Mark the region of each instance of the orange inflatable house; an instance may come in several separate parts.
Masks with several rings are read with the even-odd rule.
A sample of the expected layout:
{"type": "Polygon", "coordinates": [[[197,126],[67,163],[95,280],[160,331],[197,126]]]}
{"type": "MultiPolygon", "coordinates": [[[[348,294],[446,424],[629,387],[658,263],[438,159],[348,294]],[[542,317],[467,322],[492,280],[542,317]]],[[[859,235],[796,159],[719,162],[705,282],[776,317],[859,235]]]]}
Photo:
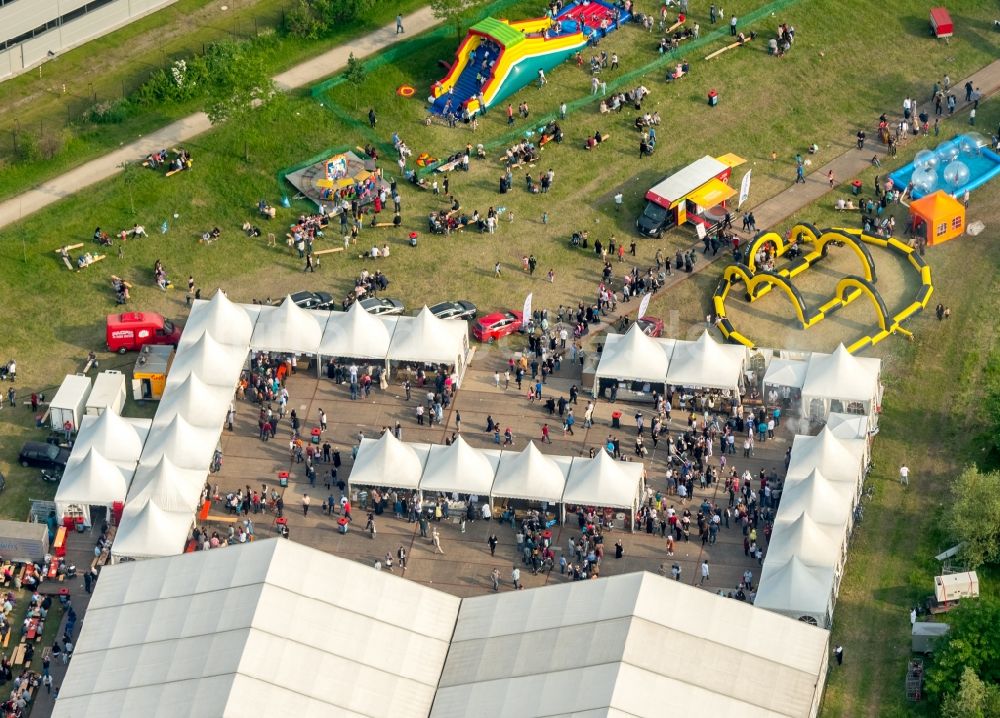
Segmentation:
{"type": "Polygon", "coordinates": [[[965,230],[965,208],[962,203],[944,191],[938,190],[911,203],[909,208],[911,225],[916,235],[924,233],[928,247],[959,237],[965,230]]]}

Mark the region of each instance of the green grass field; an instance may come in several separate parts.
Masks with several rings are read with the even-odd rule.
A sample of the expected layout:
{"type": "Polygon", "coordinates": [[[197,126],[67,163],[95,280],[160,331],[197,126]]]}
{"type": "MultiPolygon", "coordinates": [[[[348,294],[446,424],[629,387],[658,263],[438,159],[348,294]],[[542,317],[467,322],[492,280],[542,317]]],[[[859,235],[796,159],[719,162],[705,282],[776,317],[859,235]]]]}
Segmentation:
{"type": "MultiPolygon", "coordinates": [[[[909,0],[880,5],[858,0],[778,3],[751,26],[763,38],[708,63],[702,57],[727,42],[728,32],[697,8],[690,21],[700,23],[703,43],[678,55],[692,64],[691,76],[668,86],[655,46],[659,37],[631,25],[608,37],[601,48],[621,55],[622,71],[603,75],[609,87],[644,84],[653,92],[643,110],[658,110],[664,119],[655,156],[640,161],[633,112],[601,116],[585,71],[568,64],[551,72],[546,88],[527,87],[510,100],[530,102],[532,117],[509,128],[498,110],[488,113],[477,130],[425,125],[422,101],[396,97],[395,88],[406,81],[418,88],[418,97],[444,73],[437,60],[452,61],[456,41],[440,32],[396,60],[373,68],[360,89],[343,84],[312,97],[292,96],[279,112],[262,112],[250,138],[250,163],[242,161],[243,136],[223,126],[187,145],[195,156],[195,170],[170,178],[145,170],[134,189],[135,217],[121,178],[94,187],[0,233],[3,351],[18,358],[20,393],[57,385],[64,373],[80,370],[88,350],[103,348],[103,316],[116,309],[107,277],[117,273],[136,284],[131,306],[184,319],[183,291],[161,292],[152,285],[152,265],[159,258],[179,285],[191,274],[206,293],[222,286],[237,301],[279,296],[300,289],[325,290],[342,297],[360,270],[373,264],[356,256],[376,244],[391,243],[393,256],[377,265],[393,280],[387,295],[402,299],[410,310],[443,299],[470,299],[484,309],[519,305],[530,290],[537,308],[590,300],[599,277],[599,258],[567,245],[571,232],[586,228],[594,238],[632,239],[643,192],[662,176],[705,154],[738,153],[755,169],[751,207],[787,188],[795,175],[791,157],[813,141],[821,145],[817,165],[850,148],[858,127],[872,128],[880,112],[897,113],[905,94],[924,99],[944,71],[955,81],[996,59],[992,2],[971,0],[952,10],[959,32],[949,45],[928,38],[925,3],[909,0]],[[445,198],[403,187],[403,230],[364,230],[353,252],[326,256],[316,275],[302,275],[302,264],[283,247],[244,237],[239,226],[247,219],[282,238],[290,220],[309,206],[298,202],[267,225],[254,218],[256,200],[294,194],[275,177],[278,171],[331,148],[385,142],[397,130],[414,152],[446,157],[469,143],[489,146],[489,160],[474,161],[471,172],[450,174],[452,193],[469,209],[503,205],[508,210],[496,236],[462,232],[446,237],[425,235],[427,211],[444,207],[445,198]],[[511,194],[497,195],[501,149],[539,126],[564,100],[574,108],[563,124],[565,143],[547,147],[532,173],[555,169],[555,185],[548,195],[529,195],[518,173],[511,194]],[[97,225],[112,232],[139,221],[151,238],[127,243],[123,253],[78,273],[67,272],[52,250],[68,242],[88,242],[97,225]],[[796,46],[783,60],[766,56],[765,42],[780,21],[796,27],[796,46]],[[582,138],[600,128],[612,138],[593,153],[582,150],[582,138]],[[539,258],[539,271],[532,279],[519,270],[519,258],[528,252],[539,258]],[[223,228],[223,239],[206,247],[196,237],[214,225],[223,228]],[[371,135],[364,120],[370,105],[379,112],[378,134],[371,135]],[[712,87],[720,92],[720,106],[710,109],[704,98],[712,87]],[[417,249],[403,239],[411,229],[422,233],[417,249]],[[612,197],[620,190],[626,197],[623,210],[616,213],[612,197]],[[495,260],[504,264],[504,279],[491,278],[495,260]],[[557,278],[551,284],[542,279],[551,266],[557,278]],[[874,31],[887,40],[872,49],[874,31]],[[648,66],[646,76],[623,77],[648,66]]],[[[954,310],[950,323],[938,323],[930,313],[915,320],[913,344],[894,336],[873,352],[885,360],[886,399],[875,454],[876,499],[854,541],[837,609],[833,641],[845,644],[848,661],[830,677],[823,715],[931,715],[927,708],[906,704],[901,687],[908,647],[907,609],[929,590],[935,555],[949,538],[939,521],[948,477],[976,456],[973,442],[985,363],[996,345],[997,253],[991,222],[1000,216],[1000,203],[990,184],[975,193],[969,219],[985,220],[988,230],[929,251],[939,298],[954,310]],[[905,494],[892,480],[904,458],[916,477],[905,494]]],[[[12,465],[21,441],[38,437],[27,408],[0,410],[0,469],[8,475],[8,490],[0,499],[0,514],[23,517],[27,498],[52,494],[31,472],[12,465]]],[[[713,266],[657,297],[648,313],[675,320],[679,336],[704,320],[721,266],[713,266]]],[[[760,322],[755,337],[764,346],[826,345],[865,320],[861,310],[807,340],[786,321],[760,322]]],[[[635,263],[647,267],[659,246],[667,254],[695,243],[694,234],[680,229],[658,242],[640,239],[635,263]]],[[[819,226],[850,223],[824,200],[802,213],[819,226]]],[[[504,13],[513,19],[538,15],[543,4],[523,1],[504,13]]],[[[995,127],[1000,115],[988,101],[980,108],[979,129],[995,127]]],[[[743,0],[725,8],[742,16],[766,5],[743,0]]],[[[759,311],[791,315],[778,298],[769,298],[759,311]]],[[[901,150],[898,165],[931,142],[921,139],[901,150]]],[[[944,135],[968,129],[962,115],[944,124],[944,135]]],[[[123,362],[102,354],[104,368],[123,362]]],[[[874,169],[860,176],[870,188],[874,169]]]]}

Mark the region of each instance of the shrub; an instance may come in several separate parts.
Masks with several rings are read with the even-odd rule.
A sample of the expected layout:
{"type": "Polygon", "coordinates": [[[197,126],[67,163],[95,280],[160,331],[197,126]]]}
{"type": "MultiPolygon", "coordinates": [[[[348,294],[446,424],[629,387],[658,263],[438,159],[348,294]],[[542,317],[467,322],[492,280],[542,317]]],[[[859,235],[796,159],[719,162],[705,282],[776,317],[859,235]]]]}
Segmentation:
{"type": "Polygon", "coordinates": [[[96,124],[118,124],[124,121],[132,114],[134,107],[131,101],[127,99],[113,99],[99,102],[93,105],[84,112],[84,119],[89,122],[96,124]]]}

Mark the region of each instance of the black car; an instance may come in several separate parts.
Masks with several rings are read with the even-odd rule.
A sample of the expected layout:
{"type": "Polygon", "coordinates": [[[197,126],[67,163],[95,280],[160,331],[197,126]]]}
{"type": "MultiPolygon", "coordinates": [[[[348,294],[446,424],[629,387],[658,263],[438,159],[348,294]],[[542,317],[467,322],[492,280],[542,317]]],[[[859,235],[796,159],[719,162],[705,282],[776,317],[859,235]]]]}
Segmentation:
{"type": "Polygon", "coordinates": [[[290,295],[293,302],[298,306],[305,309],[328,310],[333,309],[333,297],[328,293],[323,292],[301,291],[290,295]]]}
{"type": "Polygon", "coordinates": [[[378,298],[373,297],[359,301],[361,306],[368,313],[378,316],[381,315],[399,315],[403,313],[405,309],[403,303],[398,300],[378,297],[378,298]]]}
{"type": "Polygon", "coordinates": [[[430,311],[435,317],[443,319],[454,319],[472,320],[476,318],[477,314],[477,307],[470,302],[463,300],[443,302],[430,307],[430,311]]]}
{"type": "Polygon", "coordinates": [[[49,443],[29,441],[24,444],[19,455],[19,462],[26,467],[31,466],[42,468],[56,469],[60,471],[64,470],[70,455],[71,451],[49,443]]]}
{"type": "Polygon", "coordinates": [[[654,202],[648,201],[646,206],[636,222],[637,229],[640,234],[647,237],[661,238],[664,232],[668,230],[674,224],[675,216],[673,212],[654,202]]]}

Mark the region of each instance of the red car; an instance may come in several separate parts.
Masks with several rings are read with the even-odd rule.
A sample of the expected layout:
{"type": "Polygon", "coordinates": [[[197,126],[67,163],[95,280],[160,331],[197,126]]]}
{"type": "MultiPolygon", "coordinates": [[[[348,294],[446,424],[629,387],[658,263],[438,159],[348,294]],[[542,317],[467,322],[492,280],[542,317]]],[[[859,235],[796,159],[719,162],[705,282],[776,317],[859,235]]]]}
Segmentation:
{"type": "Polygon", "coordinates": [[[650,337],[656,338],[661,336],[664,326],[663,320],[652,316],[645,316],[636,320],[639,325],[642,332],[650,337]]]}
{"type": "Polygon", "coordinates": [[[489,314],[479,319],[472,324],[472,333],[474,338],[482,342],[492,343],[498,339],[518,331],[522,324],[522,312],[508,310],[489,314]]]}

